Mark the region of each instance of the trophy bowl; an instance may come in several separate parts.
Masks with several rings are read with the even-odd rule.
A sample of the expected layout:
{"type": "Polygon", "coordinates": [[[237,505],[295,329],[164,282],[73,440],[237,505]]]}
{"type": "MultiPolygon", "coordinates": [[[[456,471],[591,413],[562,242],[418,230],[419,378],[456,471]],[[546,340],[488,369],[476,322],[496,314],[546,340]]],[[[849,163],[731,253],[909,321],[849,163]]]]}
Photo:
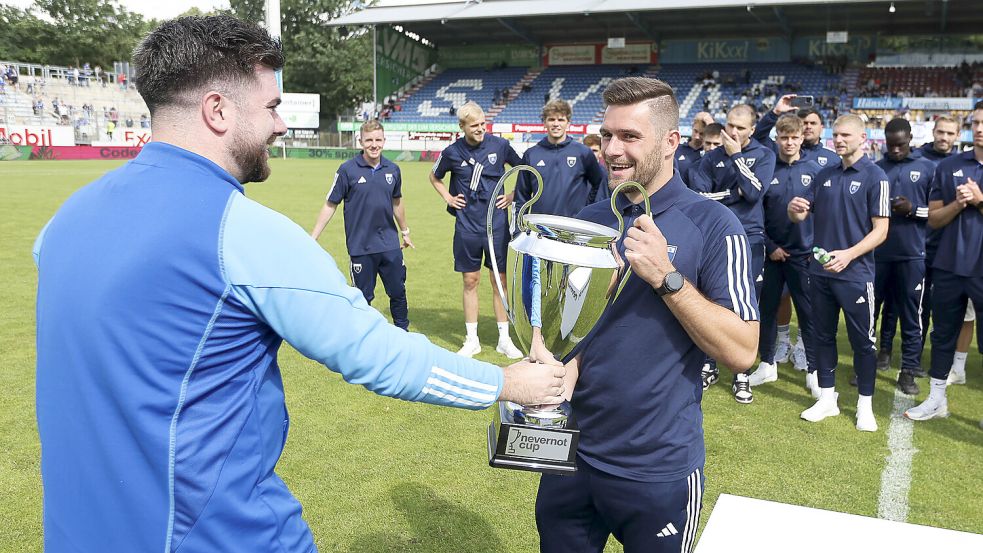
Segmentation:
{"type": "MultiPolygon", "coordinates": [[[[648,213],[648,200],[641,185],[631,182],[620,185],[612,195],[611,205],[620,224],[618,229],[570,217],[533,213],[533,208],[542,193],[542,177],[533,167],[521,165],[512,168],[500,179],[492,197],[499,194],[509,176],[520,171],[531,171],[540,183],[534,196],[509,217],[512,238],[508,244],[506,264],[503,272],[492,255],[492,271],[506,273],[506,288],[499,283],[496,287],[516,334],[520,349],[528,355],[532,350],[534,340],[541,340],[540,351],[545,347],[557,360],[568,361],[599,320],[607,305],[616,297],[629,273],[626,266],[616,258],[614,248],[623,231],[623,220],[615,208],[614,199],[623,187],[634,186],[642,192],[648,213]]],[[[555,406],[524,406],[509,402],[499,402],[495,417],[487,432],[490,466],[569,475],[576,471],[575,457],[579,433],[568,402],[555,406]]],[[[501,239],[502,233],[493,228],[494,201],[489,204],[487,231],[490,251],[495,251],[495,238],[501,239]]]]}

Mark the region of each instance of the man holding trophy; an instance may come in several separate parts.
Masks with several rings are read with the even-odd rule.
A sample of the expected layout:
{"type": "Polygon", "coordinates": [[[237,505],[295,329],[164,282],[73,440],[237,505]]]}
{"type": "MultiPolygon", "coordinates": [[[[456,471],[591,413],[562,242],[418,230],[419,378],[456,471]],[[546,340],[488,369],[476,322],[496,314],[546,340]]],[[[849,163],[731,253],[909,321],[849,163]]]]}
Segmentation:
{"type": "MultiPolygon", "coordinates": [[[[695,539],[701,507],[705,453],[702,426],[700,369],[707,354],[740,373],[755,362],[758,336],[757,303],[749,270],[750,251],[742,226],[730,210],[689,190],[673,170],[673,155],[679,143],[678,104],[670,86],[653,78],[630,77],[613,81],[604,92],[606,111],[601,131],[602,150],[611,188],[633,180],[645,188],[617,194],[612,203],[602,202],[586,207],[578,215],[583,228],[599,227],[610,235],[619,269],[612,279],[597,278],[606,274],[586,267],[590,262],[556,265],[555,259],[566,245],[547,251],[540,246],[547,241],[518,234],[509,247],[545,261],[534,276],[543,301],[534,301],[548,348],[562,335],[574,345],[568,353],[551,350],[566,361],[565,388],[579,432],[573,475],[543,474],[535,514],[543,552],[601,552],[611,533],[625,546],[625,551],[688,551],[695,539]],[[594,308],[600,318],[587,329],[580,328],[578,317],[594,308]],[[592,284],[599,284],[604,305],[595,308],[587,292],[592,284]],[[622,235],[610,231],[620,225],[628,231],[622,235]]],[[[586,232],[572,224],[549,226],[548,215],[526,216],[531,226],[552,236],[577,235],[571,242],[588,243],[586,232]]],[[[557,439],[523,437],[512,441],[551,447],[557,439]]],[[[523,266],[509,259],[509,271],[523,266]]]]}

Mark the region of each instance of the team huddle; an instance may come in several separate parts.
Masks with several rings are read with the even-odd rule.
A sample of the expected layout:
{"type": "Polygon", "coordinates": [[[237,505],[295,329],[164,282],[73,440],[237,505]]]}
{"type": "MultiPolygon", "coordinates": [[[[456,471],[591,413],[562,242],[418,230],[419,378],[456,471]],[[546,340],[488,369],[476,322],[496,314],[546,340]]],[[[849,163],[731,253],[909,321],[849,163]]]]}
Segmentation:
{"type": "MultiPolygon", "coordinates": [[[[690,140],[679,144],[673,159],[674,171],[690,190],[729,207],[743,227],[749,250],[747,264],[760,314],[759,365],[755,371],[734,373],[732,389],[736,402],[753,402],[752,388],[778,379],[777,363],[789,360],[805,374],[805,386],[817,402],[800,416],[811,423],[839,413],[834,377],[838,357],[836,340],[841,310],[855,361],[851,385],[858,386],[857,429],[877,431],[871,404],[876,372],[890,368],[897,323],[901,325],[901,355],[897,385],[904,394],[919,394],[918,377],[925,377],[921,359],[930,323],[933,329],[929,399],[905,414],[914,421],[947,416],[946,383],[965,382],[965,355],[972,337],[973,303],[983,300],[981,163],[972,150],[959,154],[954,146],[960,123],[949,115],[937,118],[932,142],[913,150],[911,125],[902,117],[890,121],[885,128],[886,152],[876,164],[865,154],[865,123],[856,115],[843,115],[832,126],[835,151],[822,146],[824,122],[818,109],[794,107],[796,95],[786,95],[761,118],[749,104],[732,107],[723,126],[704,113],[695,115],[690,140]],[[789,336],[790,303],[797,314],[798,341],[792,344],[789,336]],[[875,330],[880,318],[880,347],[875,330]]],[[[488,198],[507,165],[530,164],[543,174],[544,192],[536,211],[573,217],[586,206],[609,197],[605,160],[601,141],[590,135],[581,144],[566,135],[573,114],[569,103],[554,98],[541,112],[547,136],[519,157],[506,140],[487,134],[483,110],[471,102],[457,111],[464,136],[445,149],[434,166],[429,179],[456,219],[453,247],[454,269],[462,274],[466,337],[459,354],[471,357],[482,349],[477,337],[478,287],[482,259],[492,282],[505,276],[491,274],[491,256],[504,268],[508,229],[505,209],[528,201],[537,186],[527,172],[521,175],[513,194],[488,198]],[[486,212],[491,201],[499,208],[493,225],[503,236],[491,252],[485,236],[486,212]]],[[[394,216],[407,246],[412,247],[400,200],[400,169],[381,156],[384,129],[375,121],[362,126],[363,154],[341,166],[313,235],[317,237],[327,223],[323,213],[346,201],[346,226],[353,281],[371,302],[377,273],[383,278],[397,326],[406,327],[405,275],[394,216]],[[372,187],[349,187],[353,168],[361,168],[372,187]],[[365,252],[365,235],[378,241],[374,251],[365,252]]],[[[514,359],[521,355],[509,338],[507,317],[497,294],[491,294],[500,333],[496,350],[514,359]]],[[[975,150],[983,149],[983,105],[975,106],[973,124],[975,150]]],[[[719,379],[716,361],[708,356],[701,371],[704,390],[719,379]]]]}

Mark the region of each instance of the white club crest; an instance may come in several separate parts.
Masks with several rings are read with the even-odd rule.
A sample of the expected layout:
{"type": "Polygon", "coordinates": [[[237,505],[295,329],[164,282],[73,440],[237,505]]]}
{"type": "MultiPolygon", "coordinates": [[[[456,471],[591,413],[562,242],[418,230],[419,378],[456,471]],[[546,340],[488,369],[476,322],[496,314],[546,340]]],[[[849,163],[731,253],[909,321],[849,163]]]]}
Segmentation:
{"type": "Polygon", "coordinates": [[[756,158],[744,158],[744,164],[749,168],[753,168],[756,162],[756,158]]]}
{"type": "Polygon", "coordinates": [[[566,158],[567,163],[568,167],[574,167],[578,158],[570,156],[566,158]]]}
{"type": "Polygon", "coordinates": [[[812,179],[813,177],[810,175],[804,174],[802,175],[801,176],[801,183],[803,187],[807,187],[811,185],[812,179]]]}
{"type": "Polygon", "coordinates": [[[488,154],[487,158],[490,164],[494,165],[497,161],[497,153],[491,153],[489,154],[488,154]]]}
{"type": "Polygon", "coordinates": [[[359,274],[361,272],[362,268],[362,264],[360,263],[353,263],[352,265],[352,269],[355,274],[359,274]]]}
{"type": "Polygon", "coordinates": [[[849,190],[851,194],[855,194],[860,188],[862,183],[858,181],[851,181],[849,190]]]}
{"type": "Polygon", "coordinates": [[[677,251],[677,246],[673,245],[667,245],[667,251],[670,263],[671,262],[673,261],[677,251]]]}
{"type": "Polygon", "coordinates": [[[387,184],[392,185],[394,181],[394,175],[392,174],[385,174],[385,179],[386,177],[387,184]]]}
{"type": "Polygon", "coordinates": [[[825,156],[821,156],[817,157],[817,162],[822,166],[826,166],[828,162],[828,158],[825,156]]]}
{"type": "Polygon", "coordinates": [[[920,171],[910,171],[909,175],[912,183],[916,182],[920,179],[921,173],[920,171]]]}

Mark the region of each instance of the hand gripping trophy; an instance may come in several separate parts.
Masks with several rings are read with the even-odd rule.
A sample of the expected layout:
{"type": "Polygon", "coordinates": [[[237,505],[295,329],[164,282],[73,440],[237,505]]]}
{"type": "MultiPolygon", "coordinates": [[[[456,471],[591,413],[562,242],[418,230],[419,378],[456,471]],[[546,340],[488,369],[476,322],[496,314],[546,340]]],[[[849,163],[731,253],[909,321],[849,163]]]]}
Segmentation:
{"type": "MultiPolygon", "coordinates": [[[[535,361],[545,352],[564,362],[576,355],[578,344],[585,339],[600,318],[607,305],[614,301],[630,274],[630,270],[617,254],[616,244],[624,231],[624,222],[614,202],[623,188],[636,187],[642,194],[646,214],[652,214],[644,187],[635,182],[625,182],[612,191],[611,206],[619,223],[618,230],[576,218],[534,213],[534,205],[543,193],[542,175],[532,166],[518,165],[506,172],[499,181],[491,197],[499,196],[510,175],[527,170],[537,178],[538,186],[535,195],[510,215],[510,227],[513,231],[504,272],[491,255],[493,274],[505,272],[508,292],[498,283],[497,288],[523,351],[535,361]]],[[[525,406],[503,401],[498,404],[494,420],[488,428],[488,452],[490,466],[569,475],[576,471],[575,457],[579,432],[567,401],[555,407],[525,406]]],[[[493,231],[494,202],[490,202],[486,227],[490,251],[495,251],[495,240],[503,237],[493,231]]]]}

